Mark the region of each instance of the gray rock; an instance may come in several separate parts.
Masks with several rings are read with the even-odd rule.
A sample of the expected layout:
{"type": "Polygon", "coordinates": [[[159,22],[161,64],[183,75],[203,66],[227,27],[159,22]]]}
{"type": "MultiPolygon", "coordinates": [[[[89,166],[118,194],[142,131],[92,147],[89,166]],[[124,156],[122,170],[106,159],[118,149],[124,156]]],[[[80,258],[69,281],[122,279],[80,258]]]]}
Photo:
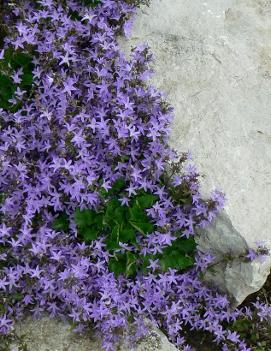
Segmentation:
{"type": "Polygon", "coordinates": [[[215,219],[210,227],[200,232],[197,236],[197,242],[200,248],[204,252],[211,252],[216,258],[214,266],[206,272],[205,279],[222,290],[226,292],[233,297],[231,305],[236,306],[244,300],[249,295],[255,292],[263,285],[267,278],[270,270],[271,262],[270,255],[250,262],[244,259],[246,251],[249,247],[245,239],[237,232],[229,218],[224,212],[215,219]]]}
{"type": "MultiPolygon", "coordinates": [[[[173,123],[170,144],[179,151],[191,150],[200,173],[204,175],[201,180],[202,192],[206,196],[216,186],[227,195],[227,202],[220,223],[209,228],[209,236],[205,238],[203,233],[199,242],[205,250],[211,249],[219,258],[222,254],[234,252],[237,257],[243,254],[248,247],[256,247],[255,241],[266,241],[270,246],[271,232],[271,99],[271,46],[270,42],[271,24],[270,18],[271,4],[270,0],[152,0],[151,5],[140,10],[135,22],[133,31],[129,40],[119,39],[121,45],[128,54],[131,47],[139,43],[149,43],[156,60],[154,68],[155,74],[151,81],[159,90],[163,91],[166,98],[175,108],[175,118],[173,123]]],[[[271,260],[267,259],[264,265],[259,262],[245,263],[237,258],[225,266],[218,265],[218,273],[214,281],[225,291],[232,295],[236,303],[241,303],[245,297],[261,288],[270,270],[271,260]]]]}
{"type": "MultiPolygon", "coordinates": [[[[16,325],[15,332],[18,336],[21,336],[23,341],[27,347],[27,351],[102,351],[101,341],[89,334],[75,334],[72,330],[72,326],[67,322],[55,319],[51,319],[46,316],[38,320],[28,317],[16,325]]],[[[172,344],[171,345],[164,334],[159,330],[152,328],[148,336],[137,343],[134,349],[123,343],[117,351],[178,351],[172,344]]],[[[10,345],[10,351],[19,351],[20,343],[10,345]]]]}

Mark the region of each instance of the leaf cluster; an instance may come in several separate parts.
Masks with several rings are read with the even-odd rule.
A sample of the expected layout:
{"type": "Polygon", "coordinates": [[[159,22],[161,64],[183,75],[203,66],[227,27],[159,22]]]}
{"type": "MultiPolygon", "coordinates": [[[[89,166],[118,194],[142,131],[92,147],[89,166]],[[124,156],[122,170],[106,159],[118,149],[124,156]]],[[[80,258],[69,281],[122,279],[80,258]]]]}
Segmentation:
{"type": "Polygon", "coordinates": [[[172,245],[163,250],[163,254],[159,254],[160,263],[164,271],[168,270],[169,268],[173,268],[179,270],[183,270],[188,268],[194,265],[195,260],[194,259],[194,255],[196,248],[196,244],[194,238],[191,237],[189,238],[178,237],[172,244],[172,245]]]}
{"type": "Polygon", "coordinates": [[[182,153],[177,161],[167,164],[167,169],[162,174],[160,178],[160,182],[166,189],[174,203],[182,206],[187,205],[192,205],[193,201],[191,189],[189,181],[184,179],[179,185],[173,187],[173,177],[181,174],[183,170],[183,166],[185,162],[188,158],[188,153],[182,153]]]}
{"type": "MultiPolygon", "coordinates": [[[[102,210],[96,211],[92,209],[76,210],[74,216],[78,231],[79,239],[89,244],[103,234],[105,238],[106,248],[112,256],[109,261],[109,269],[117,275],[124,274],[128,277],[136,276],[137,271],[146,272],[150,259],[159,259],[161,270],[165,271],[170,268],[174,268],[180,270],[191,267],[194,263],[194,254],[196,247],[195,242],[193,238],[185,239],[187,238],[178,237],[180,233],[176,233],[177,238],[172,245],[163,250],[163,254],[149,255],[144,256],[139,253],[140,249],[137,239],[137,233],[145,236],[154,231],[155,227],[147,215],[145,210],[152,207],[157,200],[157,196],[140,190],[137,195],[133,196],[130,202],[129,206],[122,205],[118,198],[126,186],[124,179],[118,179],[109,191],[101,190],[101,195],[105,200],[105,204],[102,210]],[[136,250],[132,251],[126,250],[122,253],[120,243],[124,243],[132,246],[136,250]]],[[[69,227],[69,217],[64,213],[60,213],[53,223],[53,229],[67,232],[69,227]]]]}
{"type": "Polygon", "coordinates": [[[237,332],[246,343],[256,351],[265,351],[270,350],[271,344],[271,327],[269,323],[265,322],[261,322],[257,321],[256,315],[254,315],[252,321],[246,317],[238,318],[233,324],[228,326],[229,329],[237,332]]]}
{"type": "Polygon", "coordinates": [[[7,110],[11,112],[16,112],[21,106],[23,102],[19,101],[15,104],[10,103],[9,100],[13,98],[17,87],[30,93],[33,81],[33,74],[32,72],[34,68],[31,55],[22,52],[18,50],[14,50],[10,47],[11,48],[6,49],[2,60],[0,60],[0,107],[7,110]],[[11,75],[15,73],[20,67],[23,70],[20,84],[15,84],[11,77],[11,75]]]}
{"type": "Polygon", "coordinates": [[[100,0],[83,0],[83,4],[86,6],[91,6],[89,7],[93,8],[99,5],[101,2],[100,0]]]}

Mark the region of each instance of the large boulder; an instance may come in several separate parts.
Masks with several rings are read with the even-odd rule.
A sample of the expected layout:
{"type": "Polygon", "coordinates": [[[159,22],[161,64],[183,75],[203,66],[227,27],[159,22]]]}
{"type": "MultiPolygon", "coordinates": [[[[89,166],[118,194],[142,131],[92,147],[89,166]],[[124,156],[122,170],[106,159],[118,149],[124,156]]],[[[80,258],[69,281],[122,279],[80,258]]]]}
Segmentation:
{"type": "Polygon", "coordinates": [[[258,290],[263,285],[270,270],[271,261],[269,256],[265,261],[245,262],[242,257],[248,248],[255,248],[257,241],[264,241],[270,246],[271,230],[271,98],[271,46],[270,42],[271,24],[271,4],[269,0],[152,0],[149,7],[144,7],[138,14],[129,40],[118,39],[126,53],[138,43],[148,43],[156,59],[152,82],[158,89],[164,92],[167,99],[175,109],[175,119],[172,127],[171,146],[180,151],[190,150],[199,170],[204,176],[201,181],[203,194],[208,194],[215,186],[225,192],[227,198],[225,210],[208,230],[198,238],[201,249],[212,251],[219,261],[209,279],[233,297],[236,304],[241,303],[246,296],[258,290]],[[225,260],[225,256],[234,258],[225,260]]]}
{"type": "MultiPolygon", "coordinates": [[[[21,322],[16,324],[15,333],[20,341],[11,345],[10,351],[17,351],[21,350],[22,344],[26,346],[28,351],[102,351],[101,340],[100,340],[89,334],[75,334],[72,330],[71,324],[67,322],[51,318],[44,316],[38,320],[28,317],[21,322]]],[[[174,345],[170,343],[162,332],[155,328],[151,328],[148,336],[137,343],[133,349],[124,343],[120,346],[119,351],[177,351],[174,345]]]]}

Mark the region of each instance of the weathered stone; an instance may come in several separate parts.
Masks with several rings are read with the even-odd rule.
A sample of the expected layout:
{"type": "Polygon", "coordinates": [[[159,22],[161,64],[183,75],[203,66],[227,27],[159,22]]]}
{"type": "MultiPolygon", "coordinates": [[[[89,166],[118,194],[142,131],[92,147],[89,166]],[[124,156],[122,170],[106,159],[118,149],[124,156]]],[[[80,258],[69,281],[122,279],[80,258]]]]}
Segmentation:
{"type": "MultiPolygon", "coordinates": [[[[200,244],[207,249],[211,249],[219,256],[233,252],[238,256],[243,254],[248,247],[255,247],[255,241],[266,241],[269,245],[271,236],[271,97],[271,47],[270,43],[271,27],[271,2],[267,0],[151,0],[151,6],[139,11],[130,40],[120,39],[120,43],[128,54],[130,47],[140,43],[148,43],[156,59],[152,82],[158,89],[164,92],[167,99],[175,108],[175,118],[173,123],[170,144],[179,151],[191,150],[199,170],[205,176],[201,180],[203,194],[208,194],[215,186],[226,192],[227,200],[221,223],[210,227],[207,238],[202,237],[200,244]]],[[[238,304],[249,294],[259,289],[263,284],[270,270],[270,259],[263,264],[258,262],[244,264],[239,258],[225,266],[218,268],[217,282],[220,287],[232,295],[238,304]]]]}
{"type": "MultiPolygon", "coordinates": [[[[90,335],[74,333],[70,324],[67,322],[55,319],[51,319],[45,316],[38,320],[28,317],[16,325],[15,331],[18,336],[23,336],[23,341],[27,346],[28,351],[102,351],[101,341],[90,335]]],[[[130,346],[124,344],[120,346],[119,351],[177,351],[177,349],[170,343],[162,332],[156,329],[151,329],[149,335],[137,344],[133,350],[130,346]]],[[[11,351],[18,351],[20,344],[12,344],[10,350],[11,351]]]]}
{"type": "Polygon", "coordinates": [[[228,216],[224,212],[216,218],[209,228],[200,232],[197,237],[197,241],[201,250],[210,252],[216,256],[215,263],[211,270],[207,271],[205,277],[207,281],[225,291],[233,297],[232,305],[236,306],[248,296],[256,291],[263,285],[266,280],[270,270],[271,262],[270,256],[260,257],[256,260],[249,262],[244,257],[246,251],[249,247],[246,241],[233,226],[228,216]]]}

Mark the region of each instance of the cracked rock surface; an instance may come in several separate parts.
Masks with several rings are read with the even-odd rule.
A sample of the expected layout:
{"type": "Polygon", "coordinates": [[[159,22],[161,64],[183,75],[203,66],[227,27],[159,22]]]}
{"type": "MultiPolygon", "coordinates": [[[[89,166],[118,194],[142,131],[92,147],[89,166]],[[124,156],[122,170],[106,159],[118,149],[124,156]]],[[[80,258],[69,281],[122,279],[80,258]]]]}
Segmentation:
{"type": "MultiPolygon", "coordinates": [[[[221,217],[207,232],[200,236],[199,243],[205,250],[209,249],[219,257],[234,252],[237,256],[242,255],[248,247],[255,247],[255,241],[266,241],[269,247],[271,236],[271,87],[271,4],[270,0],[152,0],[150,7],[145,7],[139,11],[129,41],[123,38],[119,39],[121,45],[128,54],[131,47],[139,43],[148,43],[156,59],[154,67],[155,73],[151,82],[165,94],[166,98],[174,106],[175,114],[171,136],[171,146],[180,151],[190,150],[200,173],[204,175],[202,179],[202,193],[206,195],[216,186],[226,194],[226,205],[221,217]]],[[[226,264],[217,266],[216,273],[212,278],[220,288],[233,296],[236,304],[241,303],[246,296],[256,291],[263,285],[270,270],[271,261],[246,263],[237,258],[226,264]]]]}
{"type": "MultiPolygon", "coordinates": [[[[27,347],[27,351],[102,351],[100,340],[90,335],[78,334],[73,333],[71,325],[67,322],[55,319],[51,319],[45,316],[38,320],[28,317],[16,325],[15,331],[18,336],[23,336],[22,341],[27,347]]],[[[156,329],[152,329],[149,335],[140,342],[137,343],[133,349],[128,345],[120,345],[119,351],[177,351],[177,349],[170,343],[162,332],[156,329]]],[[[11,351],[20,351],[20,344],[12,344],[10,350],[11,351]]]]}

